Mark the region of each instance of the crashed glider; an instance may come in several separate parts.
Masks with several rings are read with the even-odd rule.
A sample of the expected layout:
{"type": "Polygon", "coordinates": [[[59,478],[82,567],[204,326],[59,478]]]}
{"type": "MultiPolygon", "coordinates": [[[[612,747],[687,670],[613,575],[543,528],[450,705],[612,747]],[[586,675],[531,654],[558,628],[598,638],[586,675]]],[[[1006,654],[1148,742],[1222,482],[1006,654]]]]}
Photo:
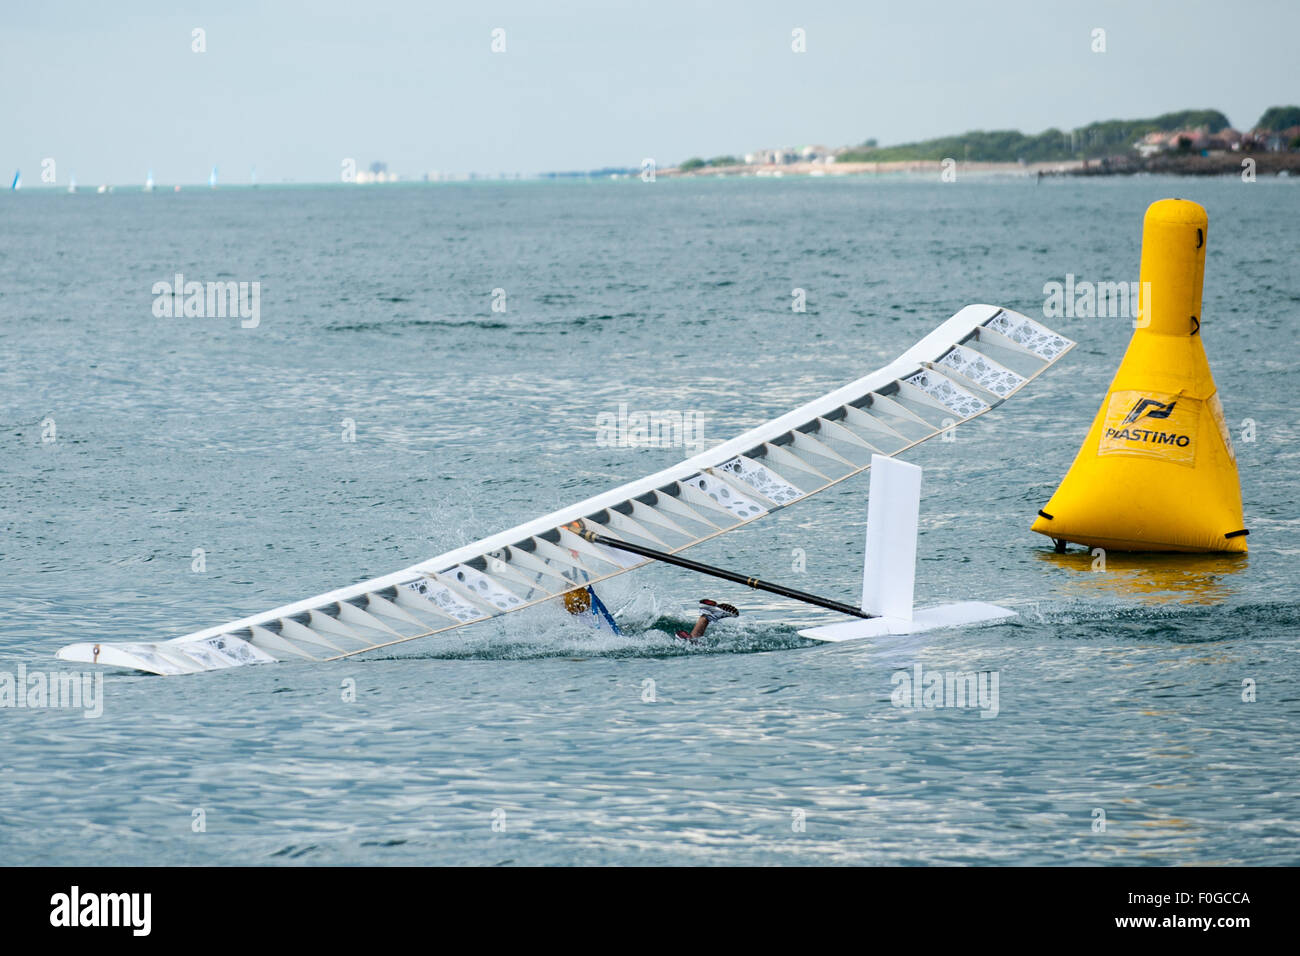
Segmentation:
{"type": "Polygon", "coordinates": [[[780,417],[662,471],[519,526],[384,576],[171,640],[146,642],[77,643],[58,650],[59,659],[173,675],[278,661],[330,661],[429,636],[561,598],[565,593],[650,563],[648,558],[584,540],[567,527],[575,522],[602,535],[673,553],[737,528],[869,469],[873,455],[893,456],[952,427],[991,410],[1062,357],[1075,343],[1019,313],[987,305],[971,305],[961,310],[887,366],[780,417]]]}

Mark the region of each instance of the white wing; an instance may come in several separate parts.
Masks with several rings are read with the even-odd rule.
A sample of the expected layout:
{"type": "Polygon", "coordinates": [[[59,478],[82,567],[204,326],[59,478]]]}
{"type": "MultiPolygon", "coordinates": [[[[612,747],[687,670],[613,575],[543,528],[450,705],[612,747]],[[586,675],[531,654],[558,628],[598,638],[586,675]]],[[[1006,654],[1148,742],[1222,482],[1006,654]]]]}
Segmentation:
{"type": "Polygon", "coordinates": [[[556,599],[576,586],[600,581],[649,562],[643,557],[585,542],[565,527],[578,520],[604,534],[673,553],[736,528],[868,469],[872,454],[894,455],[996,406],[1061,357],[1074,343],[1020,314],[991,306],[972,304],[953,316],[888,366],[744,434],[660,472],[395,573],[172,640],[155,642],[74,644],[57,651],[62,660],[130,667],[159,674],[181,674],[277,660],[332,660],[420,638],[556,599]]]}

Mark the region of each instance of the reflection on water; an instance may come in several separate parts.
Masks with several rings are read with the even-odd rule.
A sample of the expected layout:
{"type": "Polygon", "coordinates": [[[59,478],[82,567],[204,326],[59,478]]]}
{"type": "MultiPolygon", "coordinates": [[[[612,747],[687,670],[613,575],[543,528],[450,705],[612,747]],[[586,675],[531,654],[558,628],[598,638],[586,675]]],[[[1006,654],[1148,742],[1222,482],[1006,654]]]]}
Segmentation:
{"type": "Polygon", "coordinates": [[[1234,593],[1232,576],[1248,568],[1249,554],[1197,554],[1100,552],[1102,549],[1084,550],[1075,549],[1064,554],[1041,550],[1034,553],[1040,562],[1052,565],[1064,572],[1064,580],[1057,576],[1056,585],[1062,594],[1077,598],[1095,598],[1100,591],[1119,598],[1138,600],[1150,604],[1178,603],[1182,604],[1213,605],[1222,603],[1234,593]]]}

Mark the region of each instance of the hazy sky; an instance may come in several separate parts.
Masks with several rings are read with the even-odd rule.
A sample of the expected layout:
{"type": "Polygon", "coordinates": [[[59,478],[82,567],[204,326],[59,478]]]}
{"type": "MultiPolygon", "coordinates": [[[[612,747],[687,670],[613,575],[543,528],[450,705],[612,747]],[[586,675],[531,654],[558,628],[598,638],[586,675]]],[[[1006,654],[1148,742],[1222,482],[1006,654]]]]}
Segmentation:
{"type": "Polygon", "coordinates": [[[60,183],[74,172],[82,184],[141,181],[151,167],[159,183],[204,181],[214,163],[227,183],[246,181],[253,166],[259,182],[338,180],[342,159],[387,161],[391,170],[414,177],[425,171],[530,172],[661,163],[780,145],[857,143],[874,136],[882,145],[974,129],[1014,128],[1029,132],[1196,107],[1221,108],[1237,128],[1249,128],[1267,106],[1300,101],[1295,42],[1300,33],[1300,2],[1142,2],[797,2],[386,2],[379,0],[304,2],[13,2],[0,7],[0,169],[36,186],[43,157],[54,157],[60,183]],[[1107,52],[1091,53],[1091,30],[1105,28],[1107,52]],[[806,29],[807,53],[791,52],[791,31],[806,29]],[[493,28],[505,29],[506,53],[491,53],[493,28]],[[206,30],[206,53],[192,53],[192,29],[206,30]]]}

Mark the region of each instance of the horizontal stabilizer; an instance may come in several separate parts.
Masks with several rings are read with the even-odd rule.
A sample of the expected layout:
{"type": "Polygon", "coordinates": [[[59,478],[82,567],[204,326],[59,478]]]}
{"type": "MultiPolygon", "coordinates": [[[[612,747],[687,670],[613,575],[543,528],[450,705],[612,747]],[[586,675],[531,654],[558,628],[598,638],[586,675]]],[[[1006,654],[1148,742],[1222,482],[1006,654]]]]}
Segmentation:
{"type": "Polygon", "coordinates": [[[916,610],[911,618],[879,617],[868,619],[854,619],[840,623],[810,628],[797,632],[803,637],[828,642],[839,642],[892,635],[901,635],[1003,620],[1016,616],[1016,612],[984,602],[963,602],[916,610]]]}

